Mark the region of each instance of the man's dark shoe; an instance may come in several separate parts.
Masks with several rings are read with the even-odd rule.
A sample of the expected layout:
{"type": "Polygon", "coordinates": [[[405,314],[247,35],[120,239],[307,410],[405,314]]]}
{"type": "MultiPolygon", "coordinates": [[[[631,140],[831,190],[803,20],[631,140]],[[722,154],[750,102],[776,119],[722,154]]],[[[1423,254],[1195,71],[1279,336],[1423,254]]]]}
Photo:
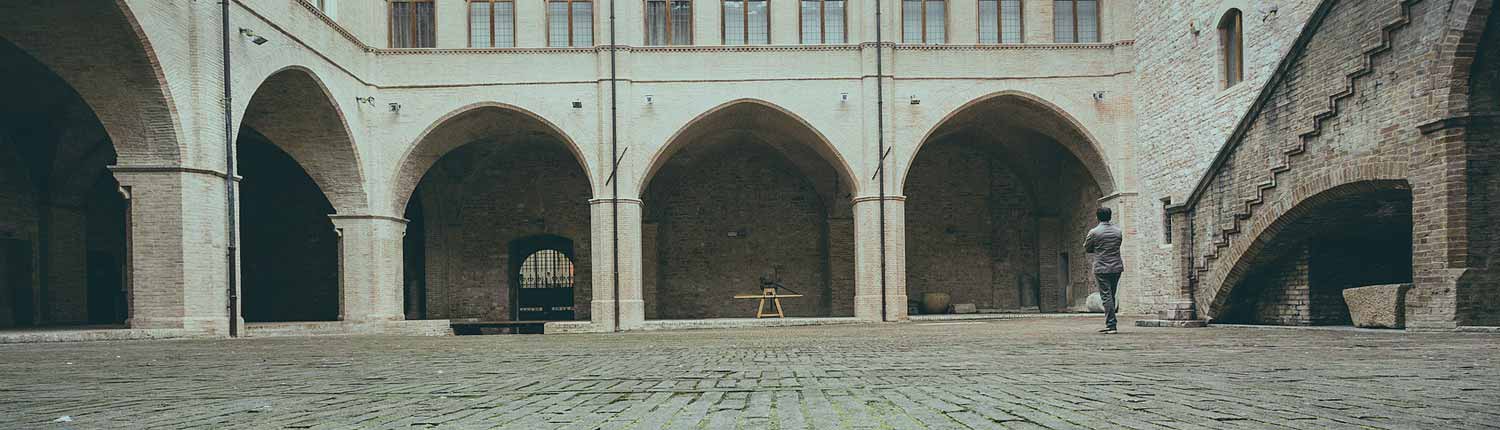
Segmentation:
{"type": "Polygon", "coordinates": [[[1097,330],[1098,333],[1105,333],[1113,331],[1116,329],[1107,327],[1102,329],[1097,330]]]}
{"type": "Polygon", "coordinates": [[[1108,335],[1117,334],[1118,332],[1116,329],[1112,328],[1104,330],[1100,332],[1108,335]]]}

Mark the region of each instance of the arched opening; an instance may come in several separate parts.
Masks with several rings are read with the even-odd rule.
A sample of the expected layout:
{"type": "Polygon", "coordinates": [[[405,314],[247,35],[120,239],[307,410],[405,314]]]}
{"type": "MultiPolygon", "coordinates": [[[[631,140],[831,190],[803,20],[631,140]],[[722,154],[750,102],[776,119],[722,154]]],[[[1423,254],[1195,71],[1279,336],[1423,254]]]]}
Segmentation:
{"type": "Polygon", "coordinates": [[[915,306],[927,296],[947,295],[951,304],[973,304],[983,312],[1076,310],[1082,308],[1092,290],[1082,239],[1095,222],[1093,215],[1101,197],[1112,188],[1109,173],[1092,140],[1075,122],[1051,105],[1026,95],[1008,94],[983,99],[960,109],[935,128],[920,148],[905,176],[907,285],[908,295],[915,306]]]}
{"type": "Polygon", "coordinates": [[[1474,326],[1500,326],[1500,229],[1495,228],[1495,220],[1500,218],[1500,119],[1500,61],[1500,13],[1490,9],[1468,79],[1469,96],[1468,105],[1476,120],[1467,131],[1468,168],[1466,173],[1468,210],[1467,231],[1469,248],[1467,266],[1470,273],[1459,281],[1458,302],[1459,324],[1474,326]]]}
{"type": "Polygon", "coordinates": [[[86,324],[120,326],[128,319],[126,282],[127,266],[126,201],[107,167],[116,163],[116,151],[99,119],[75,89],[51,69],[6,39],[0,39],[0,76],[0,94],[21,102],[0,105],[0,328],[86,324]]]}
{"type": "Polygon", "coordinates": [[[1366,181],[1341,185],[1307,198],[1274,222],[1271,234],[1256,238],[1256,245],[1235,264],[1244,278],[1227,280],[1233,284],[1225,300],[1210,311],[1215,322],[1282,325],[1349,325],[1350,316],[1342,295],[1344,289],[1374,285],[1407,284],[1412,282],[1412,192],[1404,181],[1366,181]]]}
{"type": "Polygon", "coordinates": [[[509,264],[512,289],[508,292],[512,298],[512,321],[570,321],[576,319],[575,304],[575,290],[578,276],[573,258],[573,242],[565,237],[545,235],[518,239],[510,243],[509,264]]]}
{"type": "Polygon", "coordinates": [[[843,162],[833,155],[831,146],[816,131],[791,114],[761,102],[741,101],[725,105],[697,118],[676,135],[653,161],[643,195],[643,287],[646,319],[742,318],[755,316],[756,300],[733,300],[734,295],[760,293],[760,278],[769,275],[805,297],[783,300],[787,317],[851,317],[854,311],[853,228],[850,199],[853,182],[843,162]]]}
{"type": "Polygon", "coordinates": [[[1243,25],[1242,12],[1238,9],[1231,9],[1221,19],[1219,24],[1220,46],[1224,83],[1224,87],[1231,87],[1244,80],[1243,25]]]}
{"type": "Polygon", "coordinates": [[[315,77],[303,69],[287,69],[269,76],[250,98],[236,141],[237,171],[240,177],[241,294],[244,320],[250,322],[331,321],[340,320],[340,240],[328,215],[336,213],[358,213],[367,207],[358,160],[341,115],[315,77]]]}
{"type": "Polygon", "coordinates": [[[516,321],[523,318],[588,320],[590,316],[590,211],[591,183],[571,140],[550,125],[529,114],[507,107],[478,105],[446,117],[422,136],[403,164],[398,177],[397,204],[404,206],[408,224],[406,237],[406,319],[475,319],[487,321],[516,321]],[[535,278],[521,276],[526,258],[544,249],[563,253],[573,265],[570,293],[556,286],[557,274],[553,273],[551,289],[520,292],[521,287],[535,278]],[[521,307],[538,307],[526,300],[541,299],[546,303],[563,303],[559,296],[536,297],[531,294],[570,294],[571,314],[561,309],[521,312],[521,307]]]}

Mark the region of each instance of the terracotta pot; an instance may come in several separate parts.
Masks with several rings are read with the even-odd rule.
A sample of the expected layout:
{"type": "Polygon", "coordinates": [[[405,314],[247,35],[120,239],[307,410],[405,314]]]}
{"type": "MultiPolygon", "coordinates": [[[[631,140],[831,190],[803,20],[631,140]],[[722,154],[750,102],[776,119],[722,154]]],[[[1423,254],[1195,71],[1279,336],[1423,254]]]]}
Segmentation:
{"type": "Polygon", "coordinates": [[[946,314],[951,301],[951,296],[946,293],[940,293],[931,292],[922,294],[922,301],[923,305],[922,310],[924,314],[946,314]]]}

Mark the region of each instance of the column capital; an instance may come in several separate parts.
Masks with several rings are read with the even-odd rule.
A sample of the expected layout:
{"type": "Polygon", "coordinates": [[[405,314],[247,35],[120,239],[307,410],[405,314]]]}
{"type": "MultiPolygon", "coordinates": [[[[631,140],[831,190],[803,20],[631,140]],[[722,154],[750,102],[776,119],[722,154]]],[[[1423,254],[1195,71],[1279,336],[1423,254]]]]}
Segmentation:
{"type": "Polygon", "coordinates": [[[890,202],[905,202],[907,198],[902,195],[889,195],[883,196],[873,195],[871,196],[863,196],[853,197],[851,200],[852,203],[857,205],[863,203],[878,202],[883,200],[890,202]]]}
{"type": "MultiPolygon", "coordinates": [[[[214,176],[221,179],[230,177],[223,171],[210,169],[182,166],[160,165],[112,165],[107,167],[116,177],[119,181],[124,182],[123,177],[130,176],[136,174],[194,174],[214,176]]],[[[236,175],[232,179],[237,182],[242,180],[241,176],[236,175]]]]}
{"type": "Polygon", "coordinates": [[[334,222],[337,223],[342,220],[377,220],[394,222],[402,224],[407,224],[411,221],[407,219],[399,217],[385,215],[367,214],[331,214],[327,216],[334,222]]]}
{"type": "Polygon", "coordinates": [[[609,205],[613,203],[626,204],[639,206],[643,205],[643,201],[639,199],[629,198],[619,198],[615,199],[607,198],[595,198],[588,201],[589,205],[609,205]]]}

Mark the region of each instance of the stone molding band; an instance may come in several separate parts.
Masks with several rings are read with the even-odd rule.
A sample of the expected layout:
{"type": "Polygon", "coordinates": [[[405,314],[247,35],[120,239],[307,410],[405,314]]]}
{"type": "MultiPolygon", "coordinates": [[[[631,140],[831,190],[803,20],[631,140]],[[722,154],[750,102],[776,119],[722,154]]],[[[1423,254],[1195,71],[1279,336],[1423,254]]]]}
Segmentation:
{"type": "Polygon", "coordinates": [[[608,198],[598,198],[596,199],[591,199],[587,202],[591,205],[603,205],[617,202],[622,204],[643,205],[643,201],[639,199],[623,198],[614,199],[608,198]]]}
{"type": "Polygon", "coordinates": [[[907,197],[900,195],[888,195],[883,197],[879,196],[868,196],[856,197],[850,200],[854,204],[858,204],[863,203],[881,201],[879,200],[902,202],[906,201],[907,197]]]}
{"type": "Polygon", "coordinates": [[[404,218],[384,215],[364,214],[351,214],[347,215],[335,214],[331,214],[327,216],[332,220],[349,219],[367,219],[391,221],[405,224],[409,223],[409,220],[404,218]]]}
{"type": "MultiPolygon", "coordinates": [[[[124,166],[117,165],[106,167],[113,173],[177,173],[200,174],[213,176],[223,179],[229,177],[225,172],[209,169],[196,168],[179,166],[124,166]]],[[[244,179],[240,176],[236,175],[233,180],[238,182],[244,179]]]]}

